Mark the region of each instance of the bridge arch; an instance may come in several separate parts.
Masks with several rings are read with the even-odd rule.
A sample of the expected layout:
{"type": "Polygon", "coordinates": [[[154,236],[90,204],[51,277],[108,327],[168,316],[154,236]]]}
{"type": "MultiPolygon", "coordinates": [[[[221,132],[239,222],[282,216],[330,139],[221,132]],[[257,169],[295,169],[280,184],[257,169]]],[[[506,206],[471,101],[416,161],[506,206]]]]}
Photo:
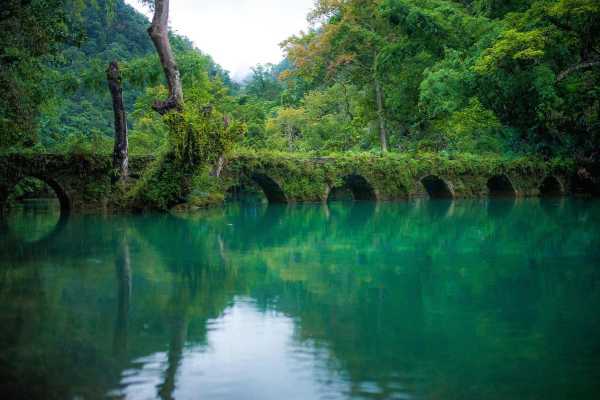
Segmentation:
{"type": "Polygon", "coordinates": [[[350,192],[354,201],[377,201],[377,195],[375,189],[363,175],[355,174],[345,175],[341,180],[342,184],[331,188],[326,196],[328,201],[334,200],[340,193],[346,190],[350,192]]]}
{"type": "Polygon", "coordinates": [[[488,179],[487,184],[488,193],[490,197],[516,197],[516,191],[512,183],[508,177],[503,174],[495,175],[488,179]]]}
{"type": "Polygon", "coordinates": [[[540,184],[539,189],[540,195],[546,197],[559,197],[565,194],[564,188],[561,182],[553,175],[549,175],[544,178],[540,184]]]}
{"type": "Polygon", "coordinates": [[[262,190],[270,203],[288,203],[287,197],[279,184],[272,178],[265,174],[261,173],[255,173],[251,175],[251,178],[262,190]]]}
{"type": "Polygon", "coordinates": [[[61,218],[68,216],[71,212],[72,204],[71,200],[65,189],[53,178],[42,175],[31,174],[29,175],[21,176],[16,182],[12,183],[9,187],[5,188],[5,192],[3,197],[0,201],[0,208],[3,212],[6,207],[6,203],[10,196],[15,190],[18,184],[27,178],[34,178],[44,183],[51,188],[59,201],[61,218]]]}
{"type": "Polygon", "coordinates": [[[54,179],[44,176],[32,174],[22,175],[15,181],[6,186],[0,187],[0,236],[5,236],[5,245],[12,245],[16,244],[22,249],[26,249],[25,254],[30,252],[38,246],[51,241],[55,238],[62,232],[66,225],[71,211],[71,201],[69,196],[62,186],[54,179]],[[60,210],[57,216],[53,213],[39,226],[35,225],[35,228],[31,231],[24,232],[17,228],[11,223],[12,219],[7,209],[8,201],[15,192],[17,185],[28,178],[33,178],[43,183],[50,188],[59,204],[60,210]]]}
{"type": "Polygon", "coordinates": [[[435,175],[430,175],[421,179],[421,183],[425,189],[430,198],[435,198],[450,199],[454,197],[454,193],[453,192],[450,184],[443,179],[435,175]]]}

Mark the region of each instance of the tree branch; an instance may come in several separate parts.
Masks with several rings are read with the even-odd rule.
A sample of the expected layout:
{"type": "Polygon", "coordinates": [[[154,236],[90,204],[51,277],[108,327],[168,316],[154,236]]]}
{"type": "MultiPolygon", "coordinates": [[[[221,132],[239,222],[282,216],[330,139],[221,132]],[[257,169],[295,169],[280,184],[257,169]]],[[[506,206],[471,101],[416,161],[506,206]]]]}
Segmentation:
{"type": "Polygon", "coordinates": [[[569,75],[579,70],[583,69],[592,68],[590,67],[600,66],[600,60],[592,60],[594,61],[589,61],[574,65],[566,69],[560,73],[559,74],[556,79],[556,82],[560,82],[564,79],[569,75]]]}

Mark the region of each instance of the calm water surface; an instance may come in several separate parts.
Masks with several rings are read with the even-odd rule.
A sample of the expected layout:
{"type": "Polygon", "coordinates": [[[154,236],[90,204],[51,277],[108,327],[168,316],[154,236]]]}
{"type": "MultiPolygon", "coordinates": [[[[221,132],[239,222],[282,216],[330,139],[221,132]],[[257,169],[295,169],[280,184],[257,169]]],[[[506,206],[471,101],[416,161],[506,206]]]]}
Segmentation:
{"type": "Polygon", "coordinates": [[[13,214],[1,230],[0,257],[0,399],[268,399],[600,399],[600,202],[589,200],[499,200],[495,201],[426,201],[395,204],[347,203],[289,207],[237,205],[193,215],[73,216],[67,222],[42,209],[13,214]]]}

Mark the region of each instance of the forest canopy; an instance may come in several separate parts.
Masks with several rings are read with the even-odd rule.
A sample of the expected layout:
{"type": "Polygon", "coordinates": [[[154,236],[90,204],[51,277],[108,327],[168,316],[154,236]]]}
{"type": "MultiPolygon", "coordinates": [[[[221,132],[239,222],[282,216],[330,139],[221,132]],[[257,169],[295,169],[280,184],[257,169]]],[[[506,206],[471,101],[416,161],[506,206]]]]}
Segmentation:
{"type": "MultiPolygon", "coordinates": [[[[310,29],[282,42],[286,57],[279,65],[257,65],[248,79],[240,84],[231,81],[227,72],[183,36],[169,35],[181,73],[187,109],[200,117],[207,106],[236,123],[240,134],[234,138],[236,148],[319,153],[366,151],[521,154],[560,155],[599,159],[600,139],[600,2],[591,0],[318,0],[309,16],[310,29]]],[[[113,59],[122,64],[131,153],[154,154],[169,145],[166,122],[151,109],[152,102],[167,92],[161,68],[147,32],[149,21],[121,0],[6,0],[0,14],[0,132],[1,149],[32,149],[42,151],[85,151],[110,152],[113,133],[112,109],[104,71],[113,59]]]]}

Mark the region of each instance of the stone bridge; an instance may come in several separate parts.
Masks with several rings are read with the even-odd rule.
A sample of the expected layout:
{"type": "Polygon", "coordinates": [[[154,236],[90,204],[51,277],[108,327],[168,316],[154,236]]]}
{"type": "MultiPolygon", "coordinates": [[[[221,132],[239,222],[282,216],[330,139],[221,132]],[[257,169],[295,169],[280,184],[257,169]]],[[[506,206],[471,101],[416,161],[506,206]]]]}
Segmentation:
{"type": "Polygon", "coordinates": [[[341,188],[350,190],[355,200],[392,201],[424,197],[441,198],[500,197],[564,196],[573,194],[588,195],[599,195],[598,171],[594,171],[596,175],[585,178],[578,174],[580,167],[576,163],[557,160],[544,161],[527,158],[509,160],[494,158],[453,159],[442,157],[419,159],[406,154],[375,155],[367,154],[320,158],[310,158],[287,154],[271,155],[253,153],[248,155],[238,155],[228,161],[224,174],[228,189],[234,188],[241,182],[251,180],[261,188],[270,202],[326,202],[332,193],[341,188]]]}
{"type": "MultiPolygon", "coordinates": [[[[404,154],[377,155],[367,154],[344,155],[336,157],[318,158],[286,154],[245,153],[232,156],[226,163],[222,177],[225,191],[253,182],[261,188],[271,203],[326,202],[331,194],[341,188],[348,189],[356,200],[390,201],[423,197],[456,198],[498,196],[524,197],[544,195],[599,194],[598,171],[592,172],[592,176],[581,175],[581,166],[575,163],[556,160],[544,161],[527,158],[506,160],[497,158],[456,159],[434,156],[427,158],[417,158],[404,154]]],[[[47,183],[56,193],[63,211],[109,208],[115,194],[113,190],[111,160],[109,156],[98,156],[63,154],[0,154],[0,209],[4,209],[6,201],[18,182],[27,177],[35,177],[47,183]]],[[[129,164],[133,179],[138,178],[151,161],[153,157],[132,157],[129,164]]]]}
{"type": "MultiPolygon", "coordinates": [[[[23,179],[29,177],[36,178],[44,182],[53,189],[60,203],[62,215],[66,214],[72,210],[95,210],[108,208],[113,194],[112,178],[113,174],[111,157],[69,154],[5,154],[0,156],[0,212],[4,210],[8,198],[18,183],[23,179]]],[[[138,177],[152,159],[147,157],[141,157],[132,159],[130,168],[134,177],[138,177]]]]}

